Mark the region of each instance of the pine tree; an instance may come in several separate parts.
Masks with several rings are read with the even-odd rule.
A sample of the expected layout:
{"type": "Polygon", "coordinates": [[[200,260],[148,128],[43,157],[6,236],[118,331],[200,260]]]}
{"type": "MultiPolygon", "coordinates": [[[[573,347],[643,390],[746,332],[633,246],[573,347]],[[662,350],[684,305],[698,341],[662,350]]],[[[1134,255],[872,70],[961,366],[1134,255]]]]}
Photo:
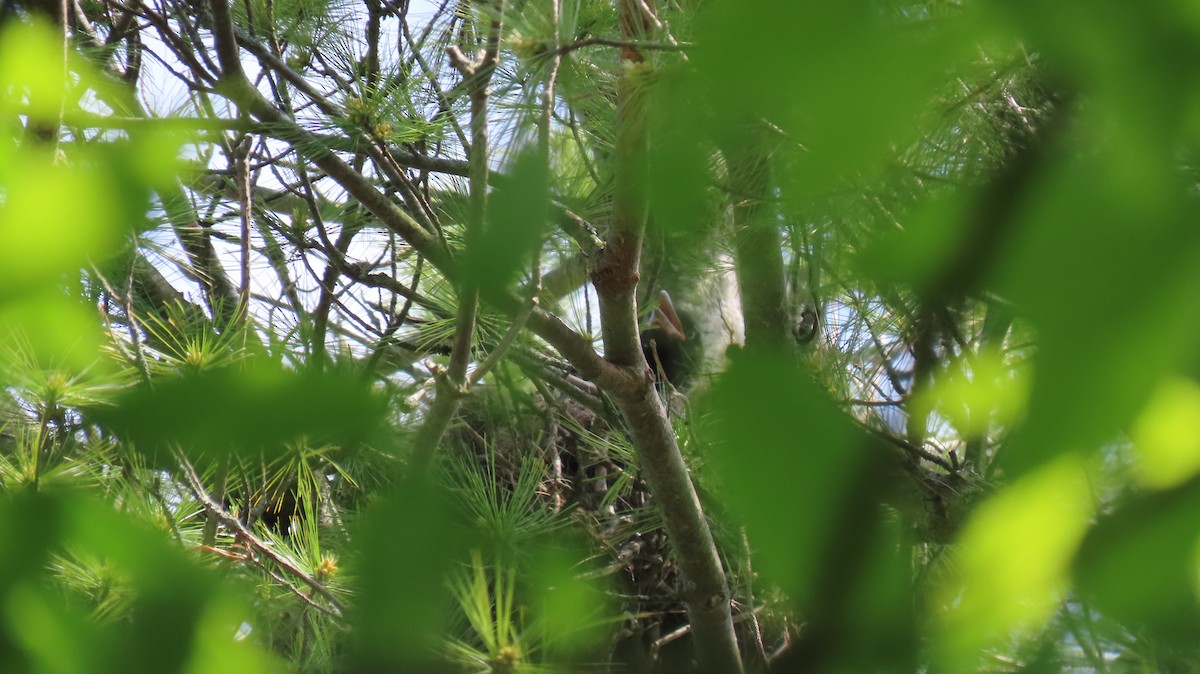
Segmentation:
{"type": "Polygon", "coordinates": [[[1062,10],[947,2],[743,3],[721,0],[459,0],[447,2],[291,0],[6,3],[0,19],[0,244],[0,415],[0,527],[16,545],[0,555],[1,659],[15,671],[555,671],[1020,671],[1183,671],[1195,662],[1194,540],[1196,386],[1186,369],[1196,328],[1184,311],[1194,278],[1191,69],[1184,64],[1200,37],[1186,8],[1134,11],[1067,2],[1062,10]],[[1093,21],[1059,30],[1073,11],[1093,21]]]}

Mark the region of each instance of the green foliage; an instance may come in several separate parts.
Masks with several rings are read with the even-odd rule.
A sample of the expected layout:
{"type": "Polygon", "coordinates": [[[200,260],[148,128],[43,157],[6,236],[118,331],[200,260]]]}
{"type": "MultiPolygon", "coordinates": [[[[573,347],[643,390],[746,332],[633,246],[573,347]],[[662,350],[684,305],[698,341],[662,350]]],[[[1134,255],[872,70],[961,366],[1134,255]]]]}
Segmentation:
{"type": "Polygon", "coordinates": [[[185,377],[172,378],[127,390],[114,400],[113,407],[94,410],[94,417],[144,449],[164,451],[175,444],[201,455],[218,456],[230,452],[277,451],[286,443],[303,439],[316,444],[335,440],[350,445],[372,434],[383,412],[382,403],[359,380],[343,375],[288,371],[270,364],[260,363],[240,371],[216,370],[185,377]],[[213,418],[222,420],[218,427],[211,422],[213,418]]]}
{"type": "Polygon", "coordinates": [[[761,549],[755,560],[759,569],[770,574],[802,603],[822,585],[818,580],[825,562],[833,553],[837,540],[859,530],[861,522],[839,522],[832,518],[805,516],[828,507],[840,512],[839,499],[861,498],[855,488],[858,475],[869,465],[865,437],[854,441],[854,428],[831,409],[815,385],[797,368],[779,368],[776,360],[749,353],[738,355],[712,392],[711,406],[714,429],[710,460],[733,507],[741,511],[740,519],[748,523],[748,531],[761,549]],[[775,517],[785,512],[794,515],[794,526],[782,529],[772,524],[775,517]],[[837,447],[837,451],[806,451],[806,447],[837,447]]]}
{"type": "Polygon", "coordinates": [[[1200,137],[1200,15],[1190,3],[1093,2],[635,2],[599,1],[452,3],[419,20],[409,3],[231,2],[243,57],[263,99],[240,100],[216,67],[214,12],[87,2],[63,33],[7,8],[0,37],[0,561],[0,672],[427,671],[525,672],[687,666],[697,615],[689,554],[664,528],[680,504],[714,527],[744,659],[777,672],[1194,671],[1200,659],[1200,387],[1195,380],[1200,249],[1195,165],[1200,137]],[[604,369],[588,358],[593,334],[621,335],[574,290],[613,251],[628,255],[639,298],[730,265],[744,281],[771,261],[737,258],[747,222],[784,242],[786,308],[799,343],[734,349],[693,389],[642,401],[704,488],[665,499],[647,481],[659,464],[614,404],[642,368],[604,369]],[[468,120],[462,78],[446,61],[451,43],[472,59],[494,29],[501,43],[488,118],[494,138],[485,221],[468,227],[468,120]],[[432,479],[407,474],[407,442],[440,395],[464,399],[432,479]],[[465,360],[491,368],[462,390],[445,386],[445,367],[463,330],[453,299],[473,285],[486,291],[465,360]],[[558,274],[580,281],[547,302],[536,285],[558,274]],[[644,130],[644,153],[629,158],[616,139],[644,130]],[[636,166],[635,209],[613,187],[636,166]],[[364,13],[379,19],[383,36],[368,45],[364,13]],[[546,147],[532,141],[543,112],[551,119],[546,147]],[[535,307],[505,308],[515,286],[535,307]],[[153,118],[160,108],[176,109],[189,123],[153,118]],[[553,78],[557,92],[546,110],[540,96],[553,78]],[[199,174],[180,182],[183,154],[199,174]]]}
{"type": "Polygon", "coordinates": [[[452,459],[453,466],[450,470],[450,479],[458,495],[464,514],[477,530],[481,539],[489,541],[488,551],[503,559],[519,556],[538,537],[551,533],[565,523],[562,518],[546,510],[538,498],[537,490],[542,477],[542,466],[532,457],[524,459],[511,486],[499,475],[495,450],[489,446],[482,469],[461,458],[452,459]]]}
{"type": "Polygon", "coordinates": [[[440,647],[447,611],[442,590],[444,574],[460,556],[467,541],[466,531],[456,521],[456,512],[446,493],[432,490],[426,484],[407,484],[373,506],[364,516],[356,537],[363,553],[356,563],[356,572],[359,577],[355,641],[356,670],[375,671],[388,668],[407,668],[417,670],[436,667],[434,655],[440,647]]]}
{"type": "Polygon", "coordinates": [[[489,198],[488,219],[477,241],[467,241],[468,256],[465,273],[482,287],[507,287],[514,281],[519,271],[528,267],[535,254],[541,247],[542,239],[547,227],[548,168],[532,148],[521,153],[514,161],[509,174],[495,186],[489,198]]]}
{"type": "Polygon", "coordinates": [[[522,671],[526,654],[520,638],[514,604],[514,595],[516,583],[516,568],[503,564],[497,565],[490,580],[479,551],[472,551],[470,570],[461,577],[452,577],[450,581],[452,595],[461,607],[475,636],[483,648],[477,651],[465,643],[452,643],[448,646],[455,660],[462,659],[467,667],[481,671],[503,673],[522,671]]]}

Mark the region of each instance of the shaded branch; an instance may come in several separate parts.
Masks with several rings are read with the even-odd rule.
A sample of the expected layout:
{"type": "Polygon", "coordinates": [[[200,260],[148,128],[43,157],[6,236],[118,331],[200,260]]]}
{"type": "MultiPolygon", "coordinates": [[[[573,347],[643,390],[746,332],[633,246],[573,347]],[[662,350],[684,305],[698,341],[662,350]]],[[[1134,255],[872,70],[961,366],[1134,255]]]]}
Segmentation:
{"type": "Polygon", "coordinates": [[[558,55],[564,55],[576,50],[593,46],[604,46],[641,51],[657,51],[682,52],[691,49],[693,45],[685,43],[659,43],[599,38],[588,38],[556,47],[553,52],[558,55]]]}
{"type": "MultiPolygon", "coordinates": [[[[451,62],[459,71],[470,96],[472,144],[469,160],[470,205],[466,233],[467,251],[476,251],[482,245],[487,206],[489,174],[488,102],[490,81],[498,59],[504,7],[504,0],[496,0],[494,7],[495,15],[489,30],[486,49],[478,59],[468,62],[458,48],[452,45],[447,49],[451,62]]],[[[473,275],[467,275],[460,286],[454,339],[449,366],[443,376],[438,377],[436,397],[417,434],[411,464],[413,474],[422,476],[427,474],[434,455],[471,382],[467,379],[467,368],[470,360],[479,304],[479,284],[473,275]]]]}
{"type": "Polygon", "coordinates": [[[345,613],[341,603],[333,593],[319,581],[278,553],[270,546],[256,537],[239,519],[228,512],[208,494],[194,468],[182,453],[177,451],[176,455],[186,482],[191,492],[210,514],[214,515],[220,523],[232,531],[253,550],[270,560],[306,585],[315,593],[325,599],[339,618],[345,613]]]}

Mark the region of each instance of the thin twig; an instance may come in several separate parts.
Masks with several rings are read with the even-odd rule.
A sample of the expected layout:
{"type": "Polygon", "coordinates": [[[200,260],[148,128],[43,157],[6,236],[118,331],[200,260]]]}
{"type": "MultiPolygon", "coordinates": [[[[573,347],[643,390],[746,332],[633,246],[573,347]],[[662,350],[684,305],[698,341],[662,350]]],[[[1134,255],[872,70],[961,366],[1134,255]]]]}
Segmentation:
{"type": "Polygon", "coordinates": [[[867,427],[863,427],[870,433],[877,436],[898,447],[917,458],[926,460],[944,469],[949,473],[953,474],[958,472],[957,468],[950,462],[920,447],[916,446],[904,439],[896,437],[886,432],[867,427]]]}
{"type": "Polygon", "coordinates": [[[492,369],[506,353],[524,328],[526,323],[537,303],[536,298],[529,302],[525,308],[521,310],[500,341],[489,353],[483,362],[473,370],[467,380],[466,385],[468,389],[478,383],[486,373],[492,369]]]}
{"type": "Polygon", "coordinates": [[[559,46],[553,52],[559,55],[563,55],[579,49],[594,46],[601,46],[652,51],[659,51],[682,52],[691,49],[693,45],[686,43],[670,44],[600,38],[589,38],[559,46]]]}
{"type": "Polygon", "coordinates": [[[180,450],[175,452],[189,489],[206,510],[216,516],[220,523],[236,533],[240,540],[257,552],[268,558],[309,587],[328,602],[334,615],[341,617],[344,613],[343,605],[329,589],[306,572],[278,553],[258,538],[236,517],[231,514],[209,496],[194,468],[180,450]]]}
{"type": "Polygon", "coordinates": [[[251,250],[251,222],[253,215],[253,196],[249,160],[251,145],[251,136],[246,134],[234,149],[233,163],[236,178],[240,215],[240,274],[239,311],[245,319],[249,317],[251,250]]]}
{"type": "Polygon", "coordinates": [[[270,577],[285,586],[296,596],[309,605],[322,612],[332,617],[340,619],[342,616],[341,612],[316,602],[311,596],[300,591],[300,589],[294,586],[285,578],[275,570],[267,568],[266,571],[270,577]]]}
{"type": "MultiPolygon", "coordinates": [[[[470,198],[465,237],[469,252],[477,252],[484,231],[487,208],[489,171],[488,122],[487,118],[490,82],[499,58],[499,47],[503,29],[504,0],[494,0],[494,15],[491,21],[485,48],[478,59],[468,61],[456,44],[447,48],[447,53],[463,78],[461,84],[467,88],[471,104],[470,126],[472,134],[471,142],[469,182],[470,198]]],[[[468,389],[467,368],[472,355],[480,297],[480,284],[468,275],[459,286],[454,340],[448,367],[444,373],[436,373],[437,394],[414,440],[414,449],[410,466],[415,475],[427,474],[438,446],[468,389]]],[[[537,305],[531,302],[525,320],[537,305]]]]}

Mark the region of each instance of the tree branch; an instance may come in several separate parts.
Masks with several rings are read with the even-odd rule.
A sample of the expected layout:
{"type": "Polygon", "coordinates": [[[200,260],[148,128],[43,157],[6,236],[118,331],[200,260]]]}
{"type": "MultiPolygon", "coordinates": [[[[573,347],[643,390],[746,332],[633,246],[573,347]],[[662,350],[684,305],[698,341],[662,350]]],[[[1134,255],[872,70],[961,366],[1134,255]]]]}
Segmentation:
{"type": "Polygon", "coordinates": [[[239,86],[246,80],[240,59],[240,51],[236,39],[234,26],[226,0],[211,0],[210,5],[212,13],[213,24],[212,28],[219,64],[221,68],[221,81],[227,80],[239,86]]]}
{"type": "Polygon", "coordinates": [[[609,39],[596,37],[588,38],[556,47],[554,53],[561,56],[576,50],[592,46],[602,46],[615,47],[623,49],[632,49],[640,51],[664,51],[677,52],[686,51],[693,46],[685,43],[671,44],[609,39]]]}
{"type": "Polygon", "coordinates": [[[737,277],[745,329],[745,346],[750,349],[760,349],[788,355],[792,342],[786,290],[786,277],[779,229],[764,204],[769,203],[770,177],[769,160],[762,145],[761,136],[757,129],[750,128],[736,145],[724,149],[733,194],[738,195],[732,205],[737,277]]]}
{"type": "MultiPolygon", "coordinates": [[[[644,55],[632,45],[622,48],[621,58],[630,64],[618,84],[616,166],[612,229],[592,279],[599,298],[606,360],[625,372],[625,387],[608,389],[629,423],[631,438],[639,456],[639,463],[660,510],[684,579],[683,595],[694,636],[697,658],[704,671],[731,673],[743,671],[732,621],[731,603],[727,581],[712,534],[662,401],[654,386],[653,378],[640,346],[636,294],[647,207],[641,192],[645,183],[646,135],[644,116],[646,87],[635,80],[644,66],[644,55]]],[[[620,0],[619,11],[623,36],[633,44],[652,29],[655,18],[639,0],[620,0]]]]}
{"type": "Polygon", "coordinates": [[[195,470],[182,452],[177,451],[176,456],[190,491],[210,514],[214,515],[220,523],[236,533],[239,538],[258,553],[270,559],[277,565],[302,582],[327,601],[338,617],[344,614],[344,609],[340,601],[327,587],[257,538],[239,519],[228,512],[208,494],[195,470]]]}
{"type": "MultiPolygon", "coordinates": [[[[478,60],[467,63],[459,49],[452,45],[448,50],[452,63],[459,71],[470,96],[472,143],[470,155],[470,206],[465,239],[468,251],[477,250],[482,244],[487,207],[489,172],[488,122],[487,118],[490,81],[497,62],[503,20],[504,0],[496,0],[493,6],[495,14],[489,30],[486,49],[478,60]]],[[[428,472],[434,453],[468,389],[467,368],[470,361],[479,301],[479,285],[474,276],[468,274],[461,283],[454,341],[449,366],[444,376],[439,378],[436,397],[417,435],[415,442],[411,468],[414,475],[424,475],[428,472]]]]}

